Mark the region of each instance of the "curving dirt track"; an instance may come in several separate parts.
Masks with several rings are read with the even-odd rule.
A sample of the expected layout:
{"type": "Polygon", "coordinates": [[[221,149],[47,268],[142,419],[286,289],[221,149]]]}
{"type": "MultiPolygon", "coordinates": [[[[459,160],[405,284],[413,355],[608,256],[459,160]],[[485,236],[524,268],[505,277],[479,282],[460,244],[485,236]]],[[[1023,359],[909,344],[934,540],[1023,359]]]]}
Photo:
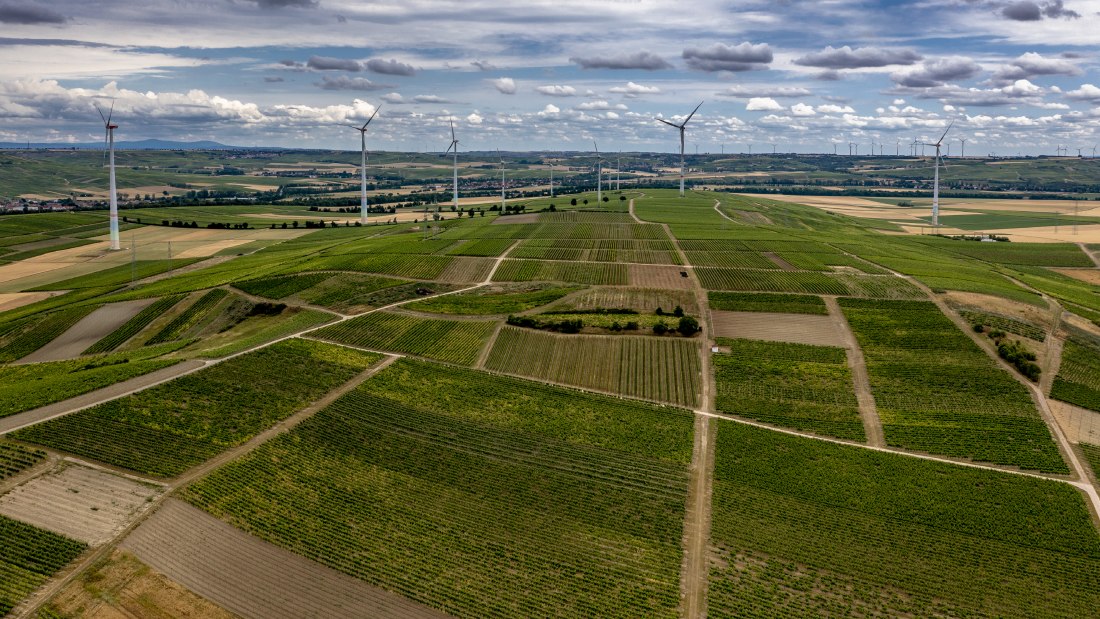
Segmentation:
{"type": "Polygon", "coordinates": [[[295,619],[304,617],[383,618],[438,618],[446,615],[297,555],[252,536],[181,501],[170,499],[120,545],[150,567],[218,605],[245,618],[266,619],[295,619]]]}

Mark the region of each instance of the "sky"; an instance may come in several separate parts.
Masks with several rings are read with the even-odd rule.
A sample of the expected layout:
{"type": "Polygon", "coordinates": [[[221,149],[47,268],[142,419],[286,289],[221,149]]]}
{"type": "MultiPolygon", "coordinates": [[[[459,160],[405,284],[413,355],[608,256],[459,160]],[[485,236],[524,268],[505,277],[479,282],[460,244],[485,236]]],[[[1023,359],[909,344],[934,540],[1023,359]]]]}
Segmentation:
{"type": "Polygon", "coordinates": [[[449,145],[452,121],[461,150],[590,150],[595,140],[603,151],[676,151],[679,145],[676,130],[654,119],[680,122],[702,101],[687,127],[687,152],[855,152],[909,153],[913,141],[934,141],[953,123],[944,147],[971,155],[1054,154],[1060,146],[1090,157],[1100,139],[1100,0],[518,0],[508,3],[497,0],[0,0],[0,142],[84,142],[102,139],[104,129],[94,106],[113,107],[118,139],[214,140],[232,145],[358,149],[359,135],[351,127],[378,111],[368,133],[369,149],[443,152],[449,145]]]}

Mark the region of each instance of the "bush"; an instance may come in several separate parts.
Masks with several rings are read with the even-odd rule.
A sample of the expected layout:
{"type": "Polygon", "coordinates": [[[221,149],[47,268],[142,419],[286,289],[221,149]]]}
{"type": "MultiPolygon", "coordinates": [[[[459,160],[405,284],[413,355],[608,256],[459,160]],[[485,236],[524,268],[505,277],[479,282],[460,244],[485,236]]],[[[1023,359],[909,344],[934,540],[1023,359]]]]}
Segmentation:
{"type": "Polygon", "coordinates": [[[634,321],[629,321],[624,325],[624,330],[633,331],[638,330],[639,326],[638,322],[634,321]]]}
{"type": "Polygon", "coordinates": [[[698,332],[700,329],[698,322],[695,318],[688,316],[682,316],[679,321],[677,328],[678,332],[685,336],[691,336],[698,332]]]}
{"type": "Polygon", "coordinates": [[[676,317],[683,317],[684,315],[684,311],[682,307],[678,305],[674,308],[673,315],[676,317]]]}
{"type": "Polygon", "coordinates": [[[653,330],[654,334],[659,335],[663,335],[668,332],[668,326],[663,322],[658,322],[653,326],[653,330]]]}
{"type": "Polygon", "coordinates": [[[977,333],[983,333],[984,331],[984,325],[980,324],[976,324],[973,326],[973,330],[977,333]]]}

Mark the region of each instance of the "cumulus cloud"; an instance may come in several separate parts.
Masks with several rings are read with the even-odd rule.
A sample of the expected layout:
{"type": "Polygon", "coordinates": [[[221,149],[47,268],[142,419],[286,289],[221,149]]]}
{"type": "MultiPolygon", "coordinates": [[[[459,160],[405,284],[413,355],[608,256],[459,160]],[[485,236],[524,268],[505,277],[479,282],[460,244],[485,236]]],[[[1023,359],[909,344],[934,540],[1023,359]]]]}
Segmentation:
{"type": "Polygon", "coordinates": [[[623,104],[612,104],[605,100],[595,100],[582,103],[576,107],[576,109],[585,111],[608,110],[628,110],[627,106],[623,104]]]}
{"type": "Polygon", "coordinates": [[[0,23],[25,25],[46,24],[60,24],[66,22],[67,18],[60,13],[50,8],[33,4],[4,2],[0,4],[0,23]]]}
{"type": "Polygon", "coordinates": [[[749,99],[745,109],[748,111],[779,111],[785,108],[773,99],[768,97],[755,97],[749,99]]]}
{"type": "Polygon", "coordinates": [[[365,64],[365,68],[370,71],[379,74],[403,76],[412,76],[417,72],[413,66],[398,61],[394,59],[387,60],[381,59],[369,59],[365,64]]]}
{"type": "Polygon", "coordinates": [[[911,71],[894,73],[890,76],[894,82],[902,86],[917,88],[923,88],[941,86],[947,82],[972,78],[981,72],[981,67],[971,59],[963,57],[951,57],[932,60],[926,60],[920,68],[911,71]]]}
{"type": "Polygon", "coordinates": [[[811,91],[803,87],[775,86],[767,84],[753,84],[749,85],[738,85],[732,86],[718,93],[719,96],[738,98],[768,97],[775,98],[790,98],[811,95],[811,91]]]}
{"type": "Polygon", "coordinates": [[[382,100],[388,103],[397,105],[406,103],[404,97],[399,93],[395,92],[391,92],[381,96],[382,100]]]}
{"type": "Polygon", "coordinates": [[[823,51],[808,54],[794,60],[795,64],[806,66],[837,70],[839,69],[874,68],[895,65],[911,65],[921,60],[922,56],[913,50],[903,49],[868,47],[852,48],[846,45],[837,49],[828,45],[823,51]]]}
{"type": "MultiPolygon", "coordinates": [[[[319,71],[338,71],[357,72],[362,71],[362,66],[360,62],[356,60],[322,56],[310,56],[306,64],[308,68],[319,71]]],[[[285,60],[282,64],[286,64],[285,60]]]]}
{"type": "Polygon", "coordinates": [[[513,95],[516,93],[517,89],[514,79],[510,77],[501,77],[489,81],[500,93],[504,94],[513,95]]]}
{"type": "Polygon", "coordinates": [[[556,106],[552,104],[547,104],[543,110],[537,113],[540,117],[551,117],[555,116],[559,114],[561,110],[556,106]]]}
{"type": "Polygon", "coordinates": [[[583,69],[613,69],[617,70],[632,69],[653,71],[672,68],[672,65],[658,55],[645,51],[627,55],[604,57],[571,57],[569,60],[583,69]]]}
{"type": "Polygon", "coordinates": [[[812,106],[802,103],[798,103],[790,107],[793,116],[798,117],[808,117],[816,115],[816,111],[812,106]]]}
{"type": "Polygon", "coordinates": [[[470,124],[475,125],[479,125],[483,123],[484,118],[476,111],[466,116],[466,121],[470,124]]]}
{"type": "Polygon", "coordinates": [[[1093,103],[1100,103],[1100,88],[1090,83],[1081,84],[1080,88],[1066,92],[1065,97],[1072,100],[1092,102],[1093,103]]]}
{"type": "Polygon", "coordinates": [[[1002,7],[1001,13],[1005,18],[1016,21],[1038,21],[1044,18],[1078,19],[1082,16],[1075,11],[1065,8],[1063,0],[1052,0],[1041,5],[1030,0],[1024,0],[1010,3],[1002,7]]]}
{"type": "Polygon", "coordinates": [[[740,72],[766,68],[766,65],[773,61],[773,52],[766,43],[756,44],[744,42],[734,46],[728,46],[722,43],[717,43],[705,48],[688,48],[683,50],[682,56],[688,67],[697,70],[709,72],[725,71],[740,72]]]}
{"type": "Polygon", "coordinates": [[[426,103],[439,104],[452,103],[452,101],[437,95],[415,95],[412,100],[415,103],[426,103]]]}
{"type": "Polygon", "coordinates": [[[574,87],[566,85],[543,85],[535,88],[536,91],[544,95],[560,97],[570,97],[574,96],[578,93],[574,87]]]}
{"type": "Polygon", "coordinates": [[[1042,96],[1046,90],[1026,80],[1019,80],[1000,88],[983,89],[977,88],[964,88],[954,85],[950,85],[914,90],[910,91],[916,96],[925,99],[937,99],[949,104],[959,106],[973,105],[978,106],[998,106],[1018,104],[1022,103],[1037,106],[1042,105],[1042,96]]]}
{"type": "Polygon", "coordinates": [[[823,104],[816,107],[816,111],[823,114],[854,114],[855,111],[851,106],[845,105],[827,104],[823,104]]]}
{"type": "Polygon", "coordinates": [[[1001,82],[1009,82],[1021,79],[1029,79],[1037,76],[1056,75],[1067,75],[1071,76],[1081,74],[1081,69],[1071,61],[1063,58],[1048,58],[1034,52],[1026,52],[998,70],[994,75],[994,80],[1001,82]]]}
{"type": "Polygon", "coordinates": [[[374,91],[375,90],[392,88],[392,85],[382,84],[376,83],[369,79],[360,77],[340,76],[335,77],[326,75],[322,77],[322,81],[314,83],[315,85],[324,90],[374,91]]]}
{"type": "Polygon", "coordinates": [[[624,86],[618,86],[610,88],[609,92],[616,94],[621,94],[626,97],[633,98],[645,95],[658,94],[661,92],[660,88],[655,86],[646,86],[630,81],[624,86]]]}

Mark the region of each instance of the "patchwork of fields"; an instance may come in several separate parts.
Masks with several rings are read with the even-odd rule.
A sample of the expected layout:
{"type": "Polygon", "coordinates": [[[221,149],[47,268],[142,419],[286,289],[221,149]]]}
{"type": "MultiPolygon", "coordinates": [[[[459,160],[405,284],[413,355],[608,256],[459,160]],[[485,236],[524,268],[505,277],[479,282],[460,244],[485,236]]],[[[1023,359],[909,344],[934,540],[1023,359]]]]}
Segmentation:
{"type": "MultiPolygon", "coordinates": [[[[71,604],[105,573],[131,574],[111,592],[147,587],[177,590],[194,606],[251,617],[290,594],[267,595],[244,576],[197,580],[195,592],[114,547],[166,562],[178,546],[157,547],[156,527],[190,512],[223,541],[216,574],[246,556],[289,557],[312,595],[325,595],[327,577],[351,616],[411,609],[462,617],[676,617],[698,608],[715,617],[894,616],[1090,616],[1100,604],[1100,522],[1093,490],[1100,448],[1044,419],[1047,396],[1084,415],[1100,410],[1100,288],[1080,273],[1096,267],[1077,244],[980,243],[943,237],[902,236],[893,227],[764,197],[648,189],[607,205],[550,211],[546,199],[528,199],[525,214],[442,219],[426,230],[402,212],[401,223],[278,233],[208,259],[147,257],[9,287],[20,297],[0,312],[0,416],[6,424],[0,447],[0,616],[69,567],[82,572],[61,597],[31,598],[44,619],[81,615],[71,604]],[[1034,383],[999,362],[991,333],[1033,351],[1044,375],[1034,383]],[[89,548],[110,550],[110,561],[84,565],[89,548]],[[98,319],[119,306],[133,311],[108,324],[98,319]],[[35,361],[42,350],[63,350],[59,360],[35,361]],[[375,599],[356,606],[356,590],[375,599]]],[[[3,261],[39,260],[101,231],[101,215],[4,217],[3,261]]]]}

